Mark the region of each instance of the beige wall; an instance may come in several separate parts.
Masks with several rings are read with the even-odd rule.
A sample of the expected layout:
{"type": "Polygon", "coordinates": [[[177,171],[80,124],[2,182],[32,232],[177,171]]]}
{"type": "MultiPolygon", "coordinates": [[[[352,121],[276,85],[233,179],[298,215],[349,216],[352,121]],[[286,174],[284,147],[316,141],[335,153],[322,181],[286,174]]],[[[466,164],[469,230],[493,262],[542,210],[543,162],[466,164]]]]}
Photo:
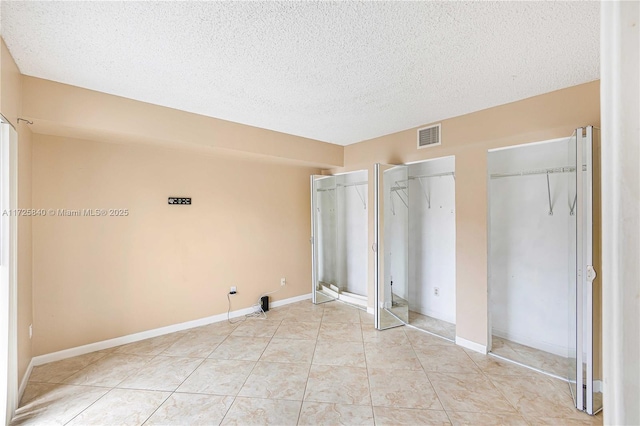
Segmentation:
{"type": "Polygon", "coordinates": [[[3,39],[0,38],[0,108],[3,114],[11,123],[15,127],[17,127],[17,119],[21,110],[22,92],[22,84],[20,72],[3,39]]]}
{"type": "Polygon", "coordinates": [[[343,147],[314,140],[190,113],[32,77],[25,77],[23,83],[23,116],[34,122],[32,129],[35,133],[50,134],[96,141],[125,143],[130,142],[150,143],[201,152],[217,151],[228,154],[232,152],[243,156],[251,155],[265,159],[303,163],[317,167],[338,167],[343,165],[343,147]]]}
{"type": "MultiPolygon", "coordinates": [[[[450,155],[456,156],[456,214],[457,336],[482,345],[487,345],[487,202],[486,165],[488,149],[570,136],[575,128],[586,125],[600,125],[599,82],[597,81],[442,121],[442,146],[418,150],[416,146],[416,128],[396,133],[345,147],[344,167],[333,171],[353,170],[367,168],[371,170],[374,163],[399,164],[450,155]]],[[[370,295],[373,295],[373,263],[370,257],[370,295]]],[[[373,243],[373,226],[370,222],[370,242],[373,243]]],[[[373,198],[373,185],[370,185],[369,197],[373,198]]]]}
{"type": "Polygon", "coordinates": [[[273,301],[310,293],[310,251],[309,176],[319,170],[299,165],[277,164],[232,156],[206,155],[143,145],[107,143],[33,134],[33,207],[48,209],[125,208],[130,212],[128,217],[38,217],[33,222],[34,284],[34,354],[39,355],[94,342],[226,312],[229,286],[238,286],[238,294],[232,297],[232,310],[248,307],[256,302],[261,293],[278,289],[281,277],[287,277],[287,286],[271,297],[273,301]],[[192,206],[168,206],[167,196],[189,196],[193,198],[192,206]]]}
{"type": "MultiPolygon", "coordinates": [[[[18,208],[31,208],[31,131],[25,123],[17,124],[17,119],[20,114],[22,95],[22,77],[12,57],[3,40],[0,37],[0,104],[1,112],[17,130],[18,136],[18,208]]],[[[29,335],[29,326],[32,322],[32,285],[31,274],[32,264],[31,241],[31,218],[21,216],[18,221],[18,330],[18,379],[22,381],[32,357],[32,347],[29,335]]]]}
{"type": "Polygon", "coordinates": [[[277,300],[310,292],[310,227],[308,176],[322,168],[342,166],[344,147],[167,108],[45,80],[23,76],[23,117],[33,121],[33,201],[36,208],[130,208],[130,218],[36,218],[33,225],[34,351],[36,355],[226,312],[229,286],[239,286],[232,310],[252,305],[261,293],[278,288],[280,277],[287,277],[287,287],[273,297],[277,300]],[[173,195],[194,196],[193,207],[168,207],[166,197],[173,195]]]}

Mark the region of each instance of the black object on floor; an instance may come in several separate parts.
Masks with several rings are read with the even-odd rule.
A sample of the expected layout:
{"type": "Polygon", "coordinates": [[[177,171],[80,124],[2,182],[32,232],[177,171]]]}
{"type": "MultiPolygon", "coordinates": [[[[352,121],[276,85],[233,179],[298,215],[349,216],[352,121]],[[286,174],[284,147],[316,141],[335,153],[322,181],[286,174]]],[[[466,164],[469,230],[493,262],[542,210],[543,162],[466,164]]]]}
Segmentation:
{"type": "Polygon", "coordinates": [[[269,300],[268,296],[263,296],[261,299],[261,306],[263,311],[265,312],[269,311],[269,300]]]}

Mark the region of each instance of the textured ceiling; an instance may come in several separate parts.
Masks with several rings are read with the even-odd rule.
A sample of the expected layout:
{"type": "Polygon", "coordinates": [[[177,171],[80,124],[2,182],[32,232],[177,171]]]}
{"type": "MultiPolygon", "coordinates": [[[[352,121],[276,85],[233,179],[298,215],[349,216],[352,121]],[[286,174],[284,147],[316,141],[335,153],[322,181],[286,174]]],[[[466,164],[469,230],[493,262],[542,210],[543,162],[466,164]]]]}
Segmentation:
{"type": "Polygon", "coordinates": [[[121,2],[2,2],[2,34],[19,67],[24,74],[241,123],[344,145],[589,81],[599,79],[599,4],[595,2],[121,2]]]}

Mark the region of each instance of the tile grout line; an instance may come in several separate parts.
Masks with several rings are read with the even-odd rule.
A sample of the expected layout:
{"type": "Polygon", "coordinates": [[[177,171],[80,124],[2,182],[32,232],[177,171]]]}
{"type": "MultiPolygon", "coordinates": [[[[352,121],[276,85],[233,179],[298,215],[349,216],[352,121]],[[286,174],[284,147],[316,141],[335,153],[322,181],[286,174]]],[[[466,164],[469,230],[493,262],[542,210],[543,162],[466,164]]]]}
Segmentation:
{"type": "MultiPolygon", "coordinates": [[[[372,392],[371,377],[369,371],[368,361],[367,359],[365,346],[364,335],[364,331],[362,328],[362,319],[360,316],[360,324],[362,340],[362,347],[363,355],[365,362],[365,368],[367,375],[367,379],[369,390],[369,397],[372,417],[374,426],[376,423],[376,419],[374,407],[373,403],[372,392]]],[[[374,329],[375,331],[375,324],[374,329]]]]}
{"type": "MultiPolygon", "coordinates": [[[[133,390],[131,389],[121,388],[117,387],[130,377],[141,370],[148,364],[163,353],[167,348],[173,345],[173,344],[167,346],[163,351],[158,354],[154,355],[151,359],[148,360],[134,372],[128,375],[122,380],[102,396],[95,401],[71,419],[67,424],[73,420],[92,406],[97,402],[110,393],[116,389],[129,390],[133,390]]],[[[170,393],[158,406],[151,415],[153,415],[157,410],[174,392],[170,392],[170,393]]],[[[146,356],[133,353],[122,353],[125,355],[146,356]]],[[[104,357],[99,359],[102,359],[109,355],[113,354],[115,353],[112,351],[104,357]]],[[[150,416],[144,421],[146,422],[150,417],[150,416]]]]}
{"type": "Polygon", "coordinates": [[[64,423],[64,425],[68,425],[70,423],[87,410],[115,389],[115,387],[110,389],[103,395],[90,404],[74,416],[68,421],[64,423]]]}
{"type": "MultiPolygon", "coordinates": [[[[438,391],[436,387],[433,383],[427,371],[425,369],[425,373],[427,376],[427,378],[437,396],[440,403],[446,415],[449,420],[450,424],[454,425],[449,412],[450,411],[456,411],[454,410],[447,410],[443,402],[442,403],[442,398],[438,392],[438,391]]],[[[473,364],[475,365],[475,361],[474,363],[472,359],[473,364]]],[[[467,355],[465,351],[465,355],[467,355]]],[[[422,366],[422,361],[421,364],[422,366]]],[[[424,370],[424,365],[423,368],[424,370]]]]}
{"type": "MultiPolygon", "coordinates": [[[[158,410],[170,397],[174,395],[179,388],[188,378],[192,376],[195,371],[202,365],[215,350],[219,346],[226,340],[229,335],[229,333],[222,341],[215,346],[211,351],[207,357],[201,359],[200,363],[194,368],[192,372],[185,377],[180,384],[178,384],[174,390],[169,392],[170,393],[146,419],[142,424],[144,425],[158,410]]],[[[179,339],[158,355],[159,357],[165,351],[176,343],[183,338],[187,336],[185,335],[179,339]]],[[[189,357],[182,357],[185,358],[191,358],[189,357]]]]}
{"type": "MultiPolygon", "coordinates": [[[[528,420],[524,416],[522,412],[507,398],[505,393],[499,387],[494,384],[490,377],[473,359],[466,351],[463,351],[471,360],[477,367],[488,382],[494,387],[507,403],[513,407],[516,413],[528,423],[528,420]]],[[[483,356],[487,357],[490,356],[486,354],[483,356]]]]}
{"type": "MultiPolygon", "coordinates": [[[[103,398],[114,390],[120,384],[129,377],[135,373],[132,372],[131,374],[127,375],[124,379],[114,386],[109,389],[106,393],[92,403],[77,414],[71,419],[65,423],[65,425],[71,422],[103,398]]],[[[145,362],[137,371],[141,369],[152,360],[156,357],[155,356],[145,362]]],[[[96,363],[106,357],[106,356],[114,354],[112,350],[110,353],[94,362],[96,363]]],[[[85,369],[84,368],[78,371],[79,372],[85,369]]],[[[130,354],[124,354],[127,355],[132,355],[130,354]]],[[[88,366],[84,367],[87,368],[88,366]]],[[[90,364],[91,365],[94,363],[90,364]]],[[[73,373],[76,374],[78,373],[73,373]]]]}
{"type": "Polygon", "coordinates": [[[157,411],[175,392],[174,390],[173,392],[169,392],[169,396],[168,394],[160,403],[151,413],[141,424],[142,425],[146,424],[147,422],[157,411]]]}
{"type": "MultiPolygon", "coordinates": [[[[234,400],[232,401],[219,424],[222,424],[233,407],[239,395],[246,383],[249,377],[250,377],[264,353],[272,341],[278,329],[282,324],[282,320],[279,319],[277,327],[275,327],[274,333],[269,338],[269,340],[263,349],[258,358],[258,360],[254,361],[253,360],[254,364],[251,370],[245,378],[242,384],[235,395],[233,395],[234,400]]],[[[259,336],[245,336],[244,337],[256,338],[259,336]]],[[[236,337],[241,337],[240,335],[236,337]]]]}
{"type": "Polygon", "coordinates": [[[70,375],[61,381],[60,384],[68,385],[71,383],[67,383],[66,380],[70,379],[70,378],[84,370],[102,360],[108,356],[112,354],[110,353],[111,352],[107,353],[103,356],[81,368],[70,375]]]}
{"type": "Polygon", "coordinates": [[[307,378],[303,392],[297,419],[296,425],[299,425],[303,406],[304,406],[306,393],[307,388],[310,377],[311,370],[314,364],[313,363],[318,342],[320,331],[322,327],[322,322],[324,318],[325,307],[323,305],[322,308],[323,314],[318,329],[318,333],[315,341],[313,354],[309,365],[309,369],[307,374],[307,378]]]}
{"type": "Polygon", "coordinates": [[[445,406],[440,395],[437,390],[430,378],[427,371],[425,370],[421,360],[417,353],[413,343],[409,337],[403,328],[403,331],[409,342],[409,345],[420,364],[422,370],[430,385],[433,390],[438,401],[448,419],[451,426],[453,423],[450,417],[448,412],[445,408],[445,406]]]}
{"type": "Polygon", "coordinates": [[[194,369],[194,370],[185,377],[180,384],[178,384],[174,390],[169,392],[171,393],[156,407],[156,408],[146,419],[142,424],[144,425],[162,406],[169,398],[175,394],[177,390],[199,367],[203,364],[206,359],[207,358],[203,358],[200,362],[194,369]]]}

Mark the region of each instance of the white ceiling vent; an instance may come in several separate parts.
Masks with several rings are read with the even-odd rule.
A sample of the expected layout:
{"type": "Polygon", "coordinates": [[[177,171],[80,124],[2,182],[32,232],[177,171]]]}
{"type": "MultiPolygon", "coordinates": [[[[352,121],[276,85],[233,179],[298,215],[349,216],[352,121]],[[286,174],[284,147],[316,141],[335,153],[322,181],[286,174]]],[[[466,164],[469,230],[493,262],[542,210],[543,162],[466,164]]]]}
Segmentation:
{"type": "Polygon", "coordinates": [[[419,149],[427,147],[436,146],[441,144],[441,124],[437,124],[424,128],[418,129],[417,134],[417,148],[419,149]]]}

